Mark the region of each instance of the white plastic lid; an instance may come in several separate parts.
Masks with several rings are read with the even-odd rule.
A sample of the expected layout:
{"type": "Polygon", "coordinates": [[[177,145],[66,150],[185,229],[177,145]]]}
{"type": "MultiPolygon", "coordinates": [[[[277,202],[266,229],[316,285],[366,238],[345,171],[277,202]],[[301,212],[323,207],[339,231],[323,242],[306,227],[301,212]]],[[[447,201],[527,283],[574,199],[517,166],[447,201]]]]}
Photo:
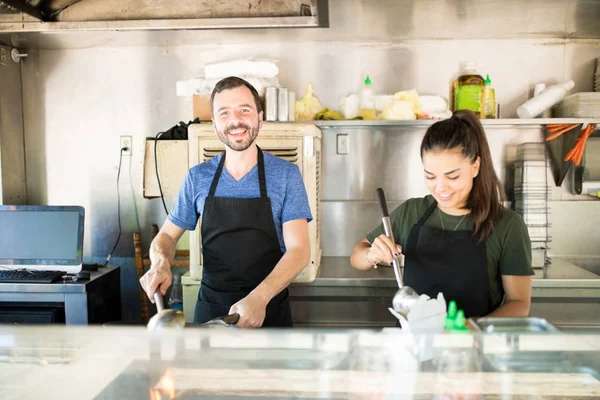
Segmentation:
{"type": "Polygon", "coordinates": [[[570,80],[563,83],[563,88],[568,91],[574,88],[575,84],[573,80],[570,80]]]}
{"type": "Polygon", "coordinates": [[[467,71],[471,71],[476,72],[477,68],[477,63],[473,62],[474,61],[470,61],[465,63],[465,70],[467,71]]]}

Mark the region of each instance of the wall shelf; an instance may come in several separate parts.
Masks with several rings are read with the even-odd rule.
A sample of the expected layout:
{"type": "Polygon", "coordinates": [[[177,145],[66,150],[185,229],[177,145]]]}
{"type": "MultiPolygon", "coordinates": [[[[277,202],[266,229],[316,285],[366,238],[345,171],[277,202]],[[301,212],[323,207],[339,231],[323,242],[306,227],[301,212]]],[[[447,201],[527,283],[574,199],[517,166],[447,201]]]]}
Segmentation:
{"type": "MultiPolygon", "coordinates": [[[[315,121],[296,121],[299,123],[306,123],[313,124],[322,128],[333,128],[342,127],[353,128],[376,127],[420,128],[426,128],[438,121],[430,120],[417,120],[399,121],[377,120],[317,120],[315,121]]],[[[600,118],[591,118],[587,119],[575,118],[540,118],[536,119],[486,119],[480,120],[484,128],[489,127],[501,127],[524,128],[541,127],[547,124],[576,124],[595,123],[600,125],[600,118]]]]}

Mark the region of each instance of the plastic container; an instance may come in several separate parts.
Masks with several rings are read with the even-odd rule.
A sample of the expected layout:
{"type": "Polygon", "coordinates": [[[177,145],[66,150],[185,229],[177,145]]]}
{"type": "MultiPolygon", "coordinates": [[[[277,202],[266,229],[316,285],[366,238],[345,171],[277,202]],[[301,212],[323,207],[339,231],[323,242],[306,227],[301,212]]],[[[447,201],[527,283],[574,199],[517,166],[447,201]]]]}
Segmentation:
{"type": "Polygon", "coordinates": [[[295,121],[295,110],[296,96],[295,92],[289,90],[288,95],[288,120],[291,121],[295,121]]]}
{"type": "Polygon", "coordinates": [[[515,203],[515,210],[523,210],[539,212],[541,210],[547,210],[548,208],[546,199],[539,200],[523,199],[516,199],[514,203],[515,203]]]}
{"type": "Polygon", "coordinates": [[[371,81],[369,76],[367,75],[361,92],[360,105],[360,116],[362,116],[364,120],[376,120],[376,115],[375,100],[371,86],[371,81]]]}
{"type": "Polygon", "coordinates": [[[288,121],[289,117],[289,109],[288,100],[289,102],[288,89],[286,88],[279,88],[278,91],[277,109],[278,121],[288,121]]]}
{"type": "Polygon", "coordinates": [[[561,84],[554,85],[547,88],[538,95],[530,99],[520,106],[518,107],[517,112],[519,118],[526,119],[530,119],[536,117],[557,104],[566,97],[568,91],[574,87],[574,81],[570,80],[561,84]]]}
{"type": "Polygon", "coordinates": [[[600,93],[596,92],[579,92],[581,93],[576,93],[567,97],[555,108],[554,113],[555,117],[576,118],[600,118],[600,93]]]}
{"type": "Polygon", "coordinates": [[[515,174],[514,187],[522,186],[542,186],[546,185],[547,177],[547,161],[540,161],[528,160],[526,161],[520,161],[516,162],[514,168],[515,174]]]}
{"type": "Polygon", "coordinates": [[[339,106],[341,114],[347,119],[352,119],[358,117],[360,114],[360,96],[356,94],[352,94],[346,97],[342,96],[340,98],[340,102],[339,106]]]}
{"type": "Polygon", "coordinates": [[[278,89],[275,87],[267,87],[265,90],[265,121],[277,121],[278,117],[278,89]]]}
{"type": "Polygon", "coordinates": [[[548,224],[548,216],[547,212],[535,213],[531,213],[528,212],[521,214],[524,222],[527,226],[547,226],[548,224]]]}
{"type": "Polygon", "coordinates": [[[532,249],[532,268],[543,268],[546,262],[546,250],[544,249],[532,249]]]}
{"type": "Polygon", "coordinates": [[[546,241],[548,237],[548,227],[546,226],[527,226],[528,231],[530,238],[531,241],[546,241]]]}
{"type": "Polygon", "coordinates": [[[556,333],[560,331],[557,328],[545,319],[536,317],[521,317],[517,318],[507,317],[486,317],[482,318],[469,320],[477,330],[481,332],[492,333],[539,333],[556,333]]]}
{"type": "Polygon", "coordinates": [[[546,148],[545,143],[529,142],[527,143],[523,143],[517,146],[517,154],[516,158],[519,160],[530,161],[546,161],[546,148]]]}
{"type": "Polygon", "coordinates": [[[495,89],[491,87],[491,80],[488,74],[484,82],[485,84],[481,91],[481,106],[480,117],[484,119],[497,119],[497,110],[495,94],[495,89]]]}

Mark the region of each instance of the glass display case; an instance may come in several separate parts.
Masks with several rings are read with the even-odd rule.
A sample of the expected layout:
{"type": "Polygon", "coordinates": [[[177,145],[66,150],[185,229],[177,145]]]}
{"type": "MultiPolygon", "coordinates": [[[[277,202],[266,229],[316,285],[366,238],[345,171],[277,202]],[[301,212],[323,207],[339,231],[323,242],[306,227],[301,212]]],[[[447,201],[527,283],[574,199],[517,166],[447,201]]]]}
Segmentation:
{"type": "Polygon", "coordinates": [[[420,399],[515,399],[600,398],[600,335],[591,334],[577,335],[554,332],[471,332],[430,335],[411,335],[396,329],[370,330],[248,330],[218,327],[198,327],[152,333],[141,327],[24,327],[0,326],[0,396],[3,400],[26,399],[126,399],[282,398],[420,399]]]}

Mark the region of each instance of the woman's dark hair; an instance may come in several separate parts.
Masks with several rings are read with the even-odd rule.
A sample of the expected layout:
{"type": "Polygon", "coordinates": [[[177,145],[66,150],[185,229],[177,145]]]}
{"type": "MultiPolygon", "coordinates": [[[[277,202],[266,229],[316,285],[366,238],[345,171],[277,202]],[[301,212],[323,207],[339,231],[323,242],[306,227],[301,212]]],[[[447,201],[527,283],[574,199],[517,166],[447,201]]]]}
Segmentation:
{"type": "Polygon", "coordinates": [[[211,94],[210,103],[212,112],[215,95],[225,90],[230,90],[239,87],[243,86],[247,87],[250,91],[254,99],[256,107],[256,112],[259,113],[262,111],[262,107],[259,95],[256,89],[247,81],[241,78],[232,76],[221,79],[215,86],[211,94]]]}
{"type": "Polygon", "coordinates": [[[501,203],[506,197],[502,186],[494,170],[489,147],[484,130],[478,118],[473,112],[466,110],[460,110],[453,113],[452,118],[434,123],[427,131],[423,139],[420,152],[423,159],[424,153],[432,151],[457,150],[461,151],[462,155],[473,163],[480,157],[479,173],[473,180],[473,186],[467,200],[465,208],[471,210],[470,217],[474,223],[475,229],[474,235],[478,238],[480,242],[487,240],[493,231],[495,225],[503,215],[504,207],[501,203]]]}

